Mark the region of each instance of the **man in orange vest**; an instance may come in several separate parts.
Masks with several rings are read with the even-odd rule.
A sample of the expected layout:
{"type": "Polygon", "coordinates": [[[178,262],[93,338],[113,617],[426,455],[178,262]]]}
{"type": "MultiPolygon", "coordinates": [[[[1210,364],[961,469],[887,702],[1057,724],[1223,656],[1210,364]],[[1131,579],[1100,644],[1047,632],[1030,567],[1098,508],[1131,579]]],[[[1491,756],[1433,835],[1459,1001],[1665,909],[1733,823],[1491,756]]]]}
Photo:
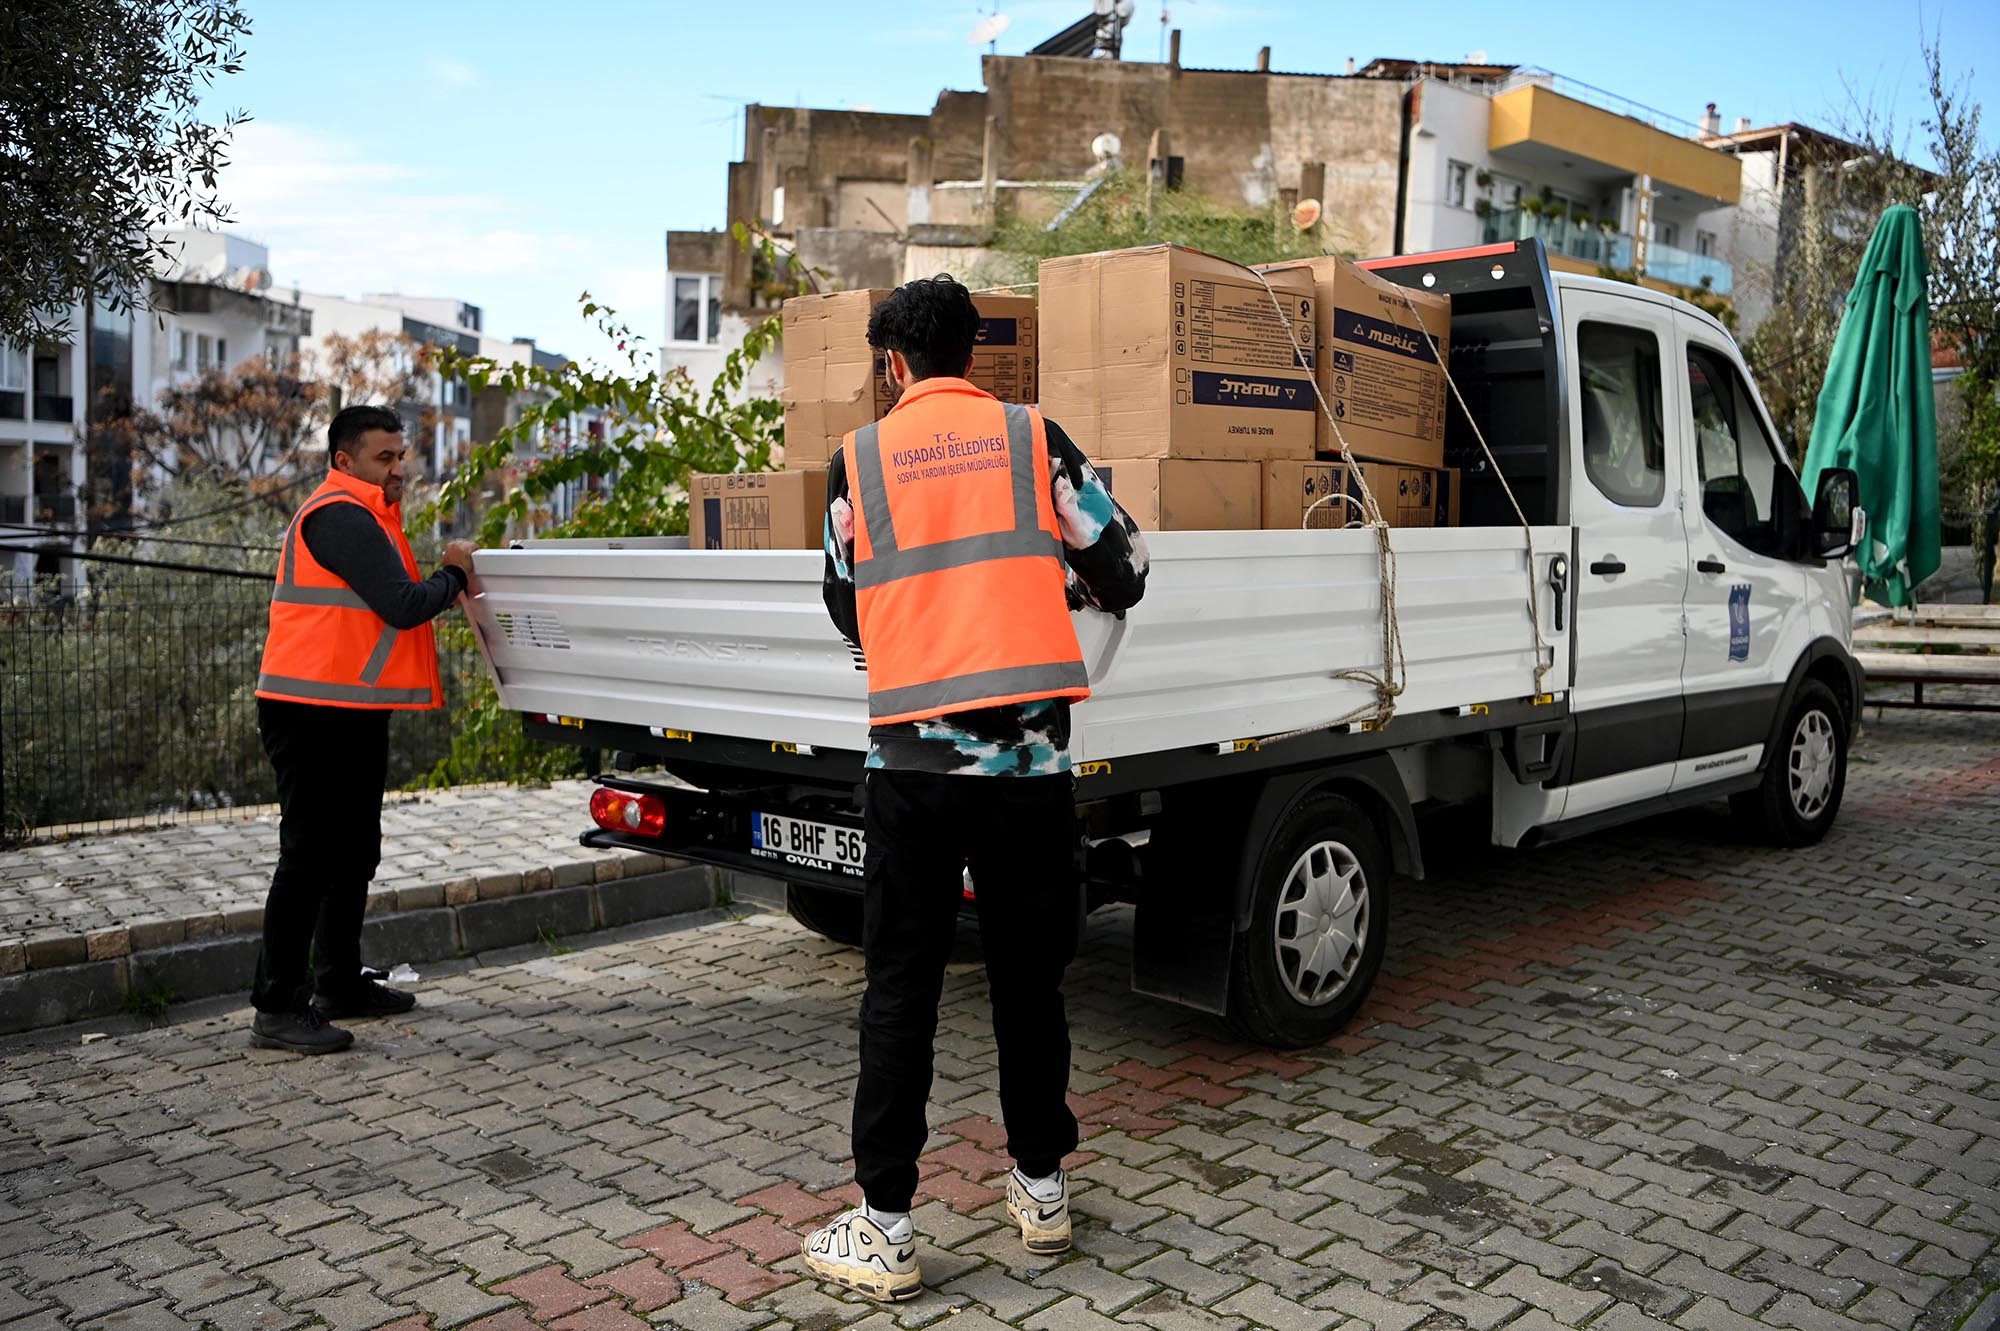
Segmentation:
{"type": "Polygon", "coordinates": [[[825,599],[836,627],[866,655],[871,727],[866,779],[863,941],[868,981],[860,1012],[860,1069],[852,1124],[856,1176],[865,1200],[805,1240],[804,1263],[817,1275],[886,1302],[914,1297],[922,1288],[912,1220],[943,977],[969,869],[988,976],[1008,1150],[1007,1207],[1031,1253],[1064,1252],[1071,1242],[1064,1158],[1078,1143],[1078,1125],[1066,1102],[1071,1055],[1061,985],[1083,926],[1068,707],[1089,695],[1087,672],[1069,611],[1082,605],[1121,614],[1143,595],[1147,567],[1144,540],[1068,436],[1030,407],[1004,404],[966,380],[981,324],[968,289],[943,276],[904,285],[874,310],[867,333],[901,399],[882,420],[848,435],[828,474],[825,599]]]}
{"type": "Polygon", "coordinates": [[[329,1017],[373,1017],[409,1011],[416,999],[363,974],[359,949],[367,889],[379,861],[389,712],[441,707],[443,703],[432,621],[468,588],[474,544],[450,542],[439,570],[424,580],[404,533],[401,508],[407,452],[398,415],[383,406],[356,406],[337,412],[328,428],[330,473],[294,516],[282,543],[257,691],[260,737],[274,768],[281,809],[280,854],[265,907],[263,942],[253,989],[253,1044],[307,1054],[330,1053],[352,1045],[352,1032],[329,1024],[329,1017]]]}

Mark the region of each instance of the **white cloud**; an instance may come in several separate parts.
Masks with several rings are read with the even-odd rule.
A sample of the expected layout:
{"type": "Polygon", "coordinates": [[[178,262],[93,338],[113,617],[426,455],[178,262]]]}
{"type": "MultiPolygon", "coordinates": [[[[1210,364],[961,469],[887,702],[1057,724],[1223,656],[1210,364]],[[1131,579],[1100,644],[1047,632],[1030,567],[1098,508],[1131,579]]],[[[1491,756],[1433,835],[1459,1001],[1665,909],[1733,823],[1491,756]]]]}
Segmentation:
{"type": "Polygon", "coordinates": [[[479,82],[477,72],[472,66],[461,60],[440,56],[429,59],[426,63],[426,70],[435,98],[470,89],[479,82]]]}
{"type": "MultiPolygon", "coordinates": [[[[536,195],[516,196],[438,189],[432,169],[368,157],[340,138],[283,123],[252,121],[238,129],[220,186],[239,229],[269,246],[276,284],[353,297],[369,292],[456,296],[486,309],[489,332],[535,336],[559,351],[588,342],[574,302],[596,271],[601,243],[547,220],[536,195]]],[[[657,276],[645,308],[629,311],[641,331],[663,318],[657,276]]],[[[640,297],[644,286],[621,272],[620,292],[640,297]]]]}

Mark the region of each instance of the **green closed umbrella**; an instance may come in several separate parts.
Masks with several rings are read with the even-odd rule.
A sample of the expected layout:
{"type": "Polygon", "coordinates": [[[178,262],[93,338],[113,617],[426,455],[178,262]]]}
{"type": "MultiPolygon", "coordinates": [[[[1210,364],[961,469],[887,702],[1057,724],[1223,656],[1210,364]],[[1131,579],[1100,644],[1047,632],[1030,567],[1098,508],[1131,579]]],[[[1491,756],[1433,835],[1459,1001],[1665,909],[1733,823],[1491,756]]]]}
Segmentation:
{"type": "Polygon", "coordinates": [[[1934,401],[1926,284],[1928,266],[1917,212],[1899,204],[1886,210],[1871,238],[1854,281],[1819,398],[1803,476],[1807,495],[1815,495],[1820,470],[1832,466],[1852,468],[1859,478],[1860,500],[1868,515],[1868,535],[1856,554],[1869,598],[1894,606],[1914,605],[1916,588],[1940,565],[1940,513],[1934,401]]]}

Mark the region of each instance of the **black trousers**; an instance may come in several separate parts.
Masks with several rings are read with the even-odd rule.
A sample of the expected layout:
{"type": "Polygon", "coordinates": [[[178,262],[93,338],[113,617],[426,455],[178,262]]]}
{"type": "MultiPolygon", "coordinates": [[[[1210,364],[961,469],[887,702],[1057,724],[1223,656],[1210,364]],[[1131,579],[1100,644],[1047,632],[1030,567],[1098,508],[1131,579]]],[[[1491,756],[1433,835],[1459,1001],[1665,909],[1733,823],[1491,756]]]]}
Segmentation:
{"type": "Polygon", "coordinates": [[[1016,778],[874,770],[867,775],[864,938],[867,984],[860,1011],[859,1076],[852,1122],[856,1177],[870,1206],[889,1211],[909,1210],[918,1180],[918,1160],[929,1133],[926,1118],[944,971],[951,951],[966,866],[971,870],[989,988],[1008,1152],[1030,1177],[1048,1176],[1077,1145],[1079,1127],[1066,1101],[1071,1053],[1061,982],[1080,940],[1083,911],[1077,870],[1073,780],[1069,775],[1016,778]]]}
{"type": "Polygon", "coordinates": [[[359,984],[361,934],[368,886],[380,860],[382,803],[388,757],[388,711],[330,707],[258,699],[260,737],[275,770],[281,811],[280,853],[265,907],[263,941],[252,994],[253,1006],[264,1012],[294,1011],[308,1003],[316,986],[322,992],[337,993],[359,984]]]}

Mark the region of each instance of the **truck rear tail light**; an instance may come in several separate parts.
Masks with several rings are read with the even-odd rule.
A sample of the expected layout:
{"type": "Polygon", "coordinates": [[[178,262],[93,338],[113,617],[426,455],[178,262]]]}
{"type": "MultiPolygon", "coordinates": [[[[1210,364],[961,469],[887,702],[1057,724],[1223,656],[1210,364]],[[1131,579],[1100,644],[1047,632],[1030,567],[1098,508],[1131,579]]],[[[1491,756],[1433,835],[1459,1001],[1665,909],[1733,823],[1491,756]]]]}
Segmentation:
{"type": "Polygon", "coordinates": [[[664,832],[666,821],[666,806],[657,796],[635,793],[600,787],[591,794],[590,813],[596,824],[604,830],[656,838],[664,832]]]}

